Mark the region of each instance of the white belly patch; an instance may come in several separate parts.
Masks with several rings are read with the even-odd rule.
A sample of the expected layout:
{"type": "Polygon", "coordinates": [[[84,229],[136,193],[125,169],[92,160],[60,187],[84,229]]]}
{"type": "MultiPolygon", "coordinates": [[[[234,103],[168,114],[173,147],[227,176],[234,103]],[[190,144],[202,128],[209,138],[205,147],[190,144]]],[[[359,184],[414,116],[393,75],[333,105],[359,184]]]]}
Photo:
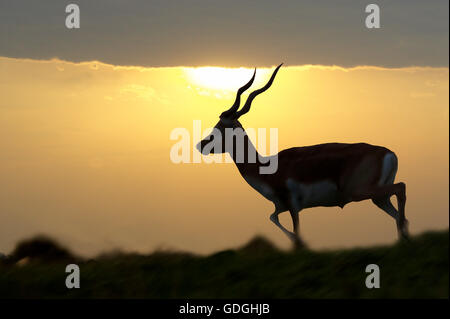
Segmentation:
{"type": "Polygon", "coordinates": [[[333,182],[326,180],[318,182],[310,183],[311,184],[300,183],[292,179],[288,179],[286,183],[288,188],[291,193],[291,201],[294,208],[299,210],[304,208],[320,206],[334,206],[338,204],[338,191],[337,187],[333,182]]]}

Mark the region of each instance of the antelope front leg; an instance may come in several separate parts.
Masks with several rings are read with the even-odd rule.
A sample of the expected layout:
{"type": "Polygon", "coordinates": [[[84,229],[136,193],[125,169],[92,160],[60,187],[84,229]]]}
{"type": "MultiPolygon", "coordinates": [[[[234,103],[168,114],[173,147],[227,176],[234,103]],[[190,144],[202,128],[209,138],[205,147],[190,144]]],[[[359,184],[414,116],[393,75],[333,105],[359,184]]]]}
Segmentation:
{"type": "Polygon", "coordinates": [[[291,217],[293,222],[293,228],[295,236],[294,241],[294,248],[297,249],[305,248],[307,246],[306,245],[301,238],[299,232],[299,211],[290,210],[291,217]]]}
{"type": "MultiPolygon", "coordinates": [[[[275,211],[274,213],[270,215],[270,220],[286,234],[294,243],[296,247],[300,247],[301,246],[300,244],[302,243],[299,238],[295,233],[291,232],[284,227],[279,221],[278,215],[282,212],[280,211],[275,211]]],[[[298,230],[298,221],[297,223],[297,232],[298,230]]],[[[294,227],[294,231],[296,229],[295,225],[294,227]]]]}

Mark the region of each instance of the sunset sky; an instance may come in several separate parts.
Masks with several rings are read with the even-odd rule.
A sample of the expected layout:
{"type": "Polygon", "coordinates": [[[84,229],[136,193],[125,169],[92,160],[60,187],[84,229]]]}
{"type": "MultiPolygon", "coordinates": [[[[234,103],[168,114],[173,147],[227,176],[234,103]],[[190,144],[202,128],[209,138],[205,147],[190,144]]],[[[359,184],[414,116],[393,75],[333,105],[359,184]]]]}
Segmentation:
{"type": "MultiPolygon", "coordinates": [[[[388,147],[400,158],[397,180],[407,184],[406,214],[413,234],[429,230],[449,228],[449,122],[448,1],[380,1],[382,28],[368,31],[364,25],[366,1],[344,1],[338,6],[330,1],[237,1],[227,5],[212,1],[192,1],[191,5],[154,1],[80,1],[81,29],[69,30],[64,27],[66,2],[59,1],[29,2],[4,0],[0,8],[0,252],[9,253],[18,240],[38,234],[50,235],[80,254],[89,255],[112,249],[147,252],[159,247],[206,253],[241,245],[257,234],[265,235],[281,247],[288,248],[291,242],[268,220],[274,206],[244,182],[233,164],[173,164],[168,156],[175,141],[168,139],[173,128],[186,128],[192,133],[193,120],[201,120],[203,130],[214,126],[220,114],[233,103],[236,90],[250,78],[254,67],[259,67],[253,90],[266,82],[275,65],[284,62],[272,87],[254,101],[251,111],[240,119],[245,128],[278,128],[279,149],[329,142],[365,142],[388,147]]],[[[368,200],[341,208],[313,208],[300,212],[300,225],[303,238],[313,248],[349,247],[394,242],[397,237],[394,221],[368,200]]],[[[291,228],[289,213],[280,215],[281,222],[291,228]]]]}

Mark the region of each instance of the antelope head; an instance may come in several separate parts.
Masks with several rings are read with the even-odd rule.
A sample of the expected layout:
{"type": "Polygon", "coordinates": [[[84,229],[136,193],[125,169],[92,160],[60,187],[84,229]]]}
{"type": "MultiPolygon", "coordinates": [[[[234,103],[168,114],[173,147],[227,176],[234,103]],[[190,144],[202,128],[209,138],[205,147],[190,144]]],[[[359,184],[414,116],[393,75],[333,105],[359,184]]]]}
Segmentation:
{"type": "Polygon", "coordinates": [[[236,131],[235,130],[243,132],[244,130],[238,118],[250,111],[251,104],[255,97],[267,90],[271,85],[278,71],[282,64],[280,64],[274,71],[270,79],[265,86],[250,93],[243,107],[239,111],[240,102],[242,93],[246,91],[253,83],[256,75],[256,67],[251,79],[245,85],[238,89],[235,101],[233,105],[219,116],[219,120],[210,134],[198,143],[196,147],[202,154],[206,155],[216,153],[228,153],[232,154],[234,145],[226,142],[226,130],[236,131]]]}

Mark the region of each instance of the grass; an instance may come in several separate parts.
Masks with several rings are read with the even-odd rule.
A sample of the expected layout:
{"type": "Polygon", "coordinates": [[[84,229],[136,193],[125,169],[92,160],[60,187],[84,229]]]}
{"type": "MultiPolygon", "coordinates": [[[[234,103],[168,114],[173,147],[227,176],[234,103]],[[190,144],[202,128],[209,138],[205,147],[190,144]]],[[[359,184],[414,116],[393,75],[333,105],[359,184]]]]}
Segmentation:
{"type": "Polygon", "coordinates": [[[199,256],[187,253],[157,251],[149,255],[127,254],[118,253],[100,256],[92,260],[78,260],[67,251],[47,239],[47,245],[41,243],[37,252],[32,253],[37,239],[21,243],[9,258],[0,263],[0,298],[449,298],[449,235],[448,231],[430,232],[413,237],[409,243],[399,243],[395,245],[330,251],[300,251],[290,252],[280,251],[264,238],[258,236],[242,248],[222,251],[208,256],[199,256]],[[67,289],[65,285],[65,266],[71,262],[78,263],[81,271],[81,289],[67,289]],[[365,269],[368,264],[377,264],[380,268],[381,288],[368,290],[365,285],[366,274],[365,269]]]}

